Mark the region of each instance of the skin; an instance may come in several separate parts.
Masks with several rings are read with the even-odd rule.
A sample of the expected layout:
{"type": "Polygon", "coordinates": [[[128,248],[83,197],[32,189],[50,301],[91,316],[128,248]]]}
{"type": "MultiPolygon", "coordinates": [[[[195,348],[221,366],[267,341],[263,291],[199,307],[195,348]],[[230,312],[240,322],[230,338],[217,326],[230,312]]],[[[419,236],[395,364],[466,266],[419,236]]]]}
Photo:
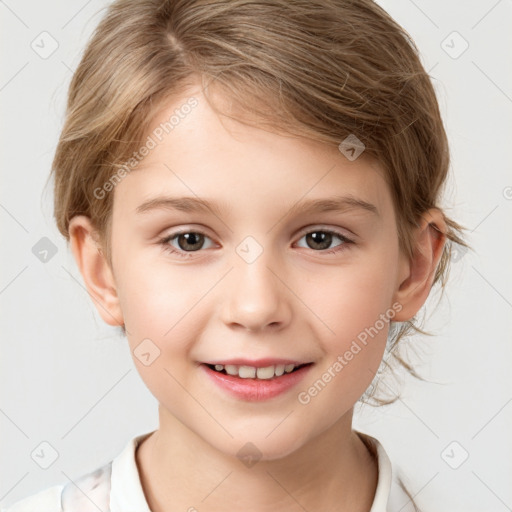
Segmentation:
{"type": "MultiPolygon", "coordinates": [[[[216,115],[197,87],[165,104],[154,121],[154,128],[193,95],[199,103],[115,189],[112,223],[112,268],[107,264],[87,216],[75,216],[70,223],[71,246],[86,286],[105,322],[111,325],[125,325],[131,352],[146,338],[157,346],[161,354],[147,367],[134,355],[134,362],[146,385],[159,402],[159,428],[138,447],[136,458],[144,491],[152,512],[196,509],[218,511],[235,506],[248,512],[283,510],[367,511],[371,507],[378,478],[377,463],[352,428],[353,406],[369,385],[381,361],[388,332],[388,324],[307,404],[301,404],[296,396],[317,381],[350,346],[351,342],[396,303],[401,308],[393,320],[403,321],[412,317],[426,301],[446,238],[429,224],[445,232],[442,213],[434,208],[425,213],[415,234],[416,251],[410,260],[400,252],[392,198],[379,165],[363,155],[351,162],[335,148],[316,141],[275,134],[216,115]],[[266,401],[250,402],[234,398],[211,383],[198,364],[238,357],[253,359],[268,357],[315,362],[305,379],[290,391],[266,401]],[[357,208],[339,212],[300,213],[290,211],[296,201],[325,198],[334,195],[351,195],[375,205],[379,215],[357,208]],[[219,203],[220,212],[188,212],[160,209],[137,214],[137,206],[158,195],[200,197],[219,203]],[[205,233],[204,241],[194,242],[199,250],[189,250],[182,236],[166,243],[187,257],[166,252],[160,240],[183,228],[189,233],[205,233]],[[235,251],[247,235],[253,237],[264,252],[250,265],[235,251]],[[251,468],[241,463],[236,453],[249,441],[261,452],[261,459],[251,468]],[[333,229],[353,241],[345,244],[335,234],[326,250],[305,234],[333,229]]],[[[218,94],[217,105],[227,99],[218,94]]]]}

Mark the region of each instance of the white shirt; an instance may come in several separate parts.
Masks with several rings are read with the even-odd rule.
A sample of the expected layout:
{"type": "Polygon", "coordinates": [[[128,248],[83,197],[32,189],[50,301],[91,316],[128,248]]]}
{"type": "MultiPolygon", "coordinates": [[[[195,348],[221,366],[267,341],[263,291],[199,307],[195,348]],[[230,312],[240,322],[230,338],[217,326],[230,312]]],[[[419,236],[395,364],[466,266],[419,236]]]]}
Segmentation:
{"type": "MultiPolygon", "coordinates": [[[[153,432],[148,432],[132,439],[118,456],[107,464],[90,473],[84,475],[73,482],[53,486],[15,503],[7,509],[2,509],[0,512],[94,512],[100,510],[104,512],[151,512],[144,495],[136,463],[135,454],[137,445],[153,432]]],[[[361,432],[357,432],[366,445],[373,445],[378,461],[378,481],[375,496],[370,512],[406,512],[412,509],[408,498],[393,478],[390,460],[385,450],[377,439],[361,432]]]]}

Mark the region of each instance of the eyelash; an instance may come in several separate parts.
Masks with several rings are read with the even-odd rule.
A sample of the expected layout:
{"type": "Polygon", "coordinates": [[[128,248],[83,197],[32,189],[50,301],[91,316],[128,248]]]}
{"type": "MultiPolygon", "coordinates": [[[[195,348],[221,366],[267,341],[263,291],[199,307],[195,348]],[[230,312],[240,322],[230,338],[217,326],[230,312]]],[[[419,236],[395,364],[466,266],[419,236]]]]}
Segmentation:
{"type": "MultiPolygon", "coordinates": [[[[159,240],[158,242],[166,252],[176,255],[183,258],[190,258],[195,252],[201,252],[201,250],[195,251],[185,251],[176,249],[169,244],[172,240],[183,234],[199,234],[209,238],[205,233],[200,230],[185,230],[183,231],[175,232],[159,240]]],[[[303,233],[299,240],[311,233],[325,233],[333,235],[339,238],[343,243],[337,246],[333,249],[317,250],[310,249],[315,252],[330,254],[337,254],[348,249],[347,245],[354,244],[354,241],[350,239],[343,234],[334,230],[322,229],[313,229],[304,233],[303,233]]]]}

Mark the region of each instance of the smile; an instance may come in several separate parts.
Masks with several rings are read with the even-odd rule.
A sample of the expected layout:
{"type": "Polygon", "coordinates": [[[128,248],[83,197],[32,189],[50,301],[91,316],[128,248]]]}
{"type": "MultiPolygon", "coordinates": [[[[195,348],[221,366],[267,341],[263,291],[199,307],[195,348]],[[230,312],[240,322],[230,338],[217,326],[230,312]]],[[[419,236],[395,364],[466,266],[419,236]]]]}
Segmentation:
{"type": "Polygon", "coordinates": [[[229,375],[238,377],[244,379],[248,379],[253,378],[265,380],[274,378],[275,377],[279,377],[286,373],[290,373],[304,366],[303,364],[299,365],[291,364],[281,364],[262,367],[258,367],[243,365],[235,365],[229,364],[225,365],[219,364],[208,365],[212,370],[229,375]]]}
{"type": "Polygon", "coordinates": [[[199,366],[222,393],[241,400],[250,401],[262,401],[276,397],[297,386],[301,380],[305,377],[314,363],[302,363],[280,362],[276,365],[265,362],[255,366],[247,364],[237,364],[203,363],[199,366]]]}

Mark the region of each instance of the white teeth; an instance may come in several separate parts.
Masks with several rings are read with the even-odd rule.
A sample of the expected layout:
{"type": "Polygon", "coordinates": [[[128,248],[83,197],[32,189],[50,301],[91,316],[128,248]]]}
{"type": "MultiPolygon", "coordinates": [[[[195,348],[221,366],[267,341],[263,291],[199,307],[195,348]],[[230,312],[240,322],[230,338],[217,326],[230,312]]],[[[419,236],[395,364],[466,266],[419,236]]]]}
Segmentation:
{"type": "Polygon", "coordinates": [[[276,376],[280,376],[284,374],[285,365],[281,365],[283,364],[279,365],[276,365],[275,368],[275,374],[276,376]]]}
{"type": "Polygon", "coordinates": [[[268,366],[270,367],[257,368],[257,371],[256,371],[258,379],[270,379],[274,377],[275,367],[273,366],[268,366]]]}
{"type": "Polygon", "coordinates": [[[294,370],[295,366],[294,364],[289,364],[285,365],[281,364],[258,368],[244,365],[239,366],[235,365],[229,365],[215,364],[214,366],[215,370],[221,372],[225,370],[228,375],[237,376],[241,378],[247,378],[270,379],[275,376],[279,377],[286,373],[290,373],[294,370]]]}
{"type": "Polygon", "coordinates": [[[245,366],[240,366],[238,371],[240,379],[241,378],[255,378],[256,376],[256,369],[255,367],[245,366]]]}
{"type": "Polygon", "coordinates": [[[238,367],[234,365],[225,365],[225,369],[227,374],[235,376],[238,375],[238,367]]]}

